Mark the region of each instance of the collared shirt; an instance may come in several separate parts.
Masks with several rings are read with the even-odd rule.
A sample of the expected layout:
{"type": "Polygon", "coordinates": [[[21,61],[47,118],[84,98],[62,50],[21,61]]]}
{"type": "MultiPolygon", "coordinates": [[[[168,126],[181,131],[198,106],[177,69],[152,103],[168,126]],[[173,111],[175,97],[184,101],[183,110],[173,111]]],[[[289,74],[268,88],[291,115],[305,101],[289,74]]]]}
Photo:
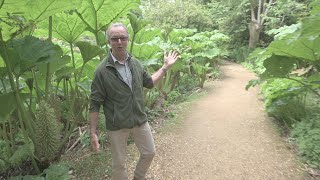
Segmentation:
{"type": "Polygon", "coordinates": [[[111,56],[113,60],[115,63],[115,67],[121,76],[124,81],[130,88],[131,90],[132,88],[132,76],[128,63],[128,61],[127,61],[129,57],[127,53],[126,57],[127,56],[125,61],[126,62],[122,63],[114,57],[112,53],[111,52],[111,56]]]}

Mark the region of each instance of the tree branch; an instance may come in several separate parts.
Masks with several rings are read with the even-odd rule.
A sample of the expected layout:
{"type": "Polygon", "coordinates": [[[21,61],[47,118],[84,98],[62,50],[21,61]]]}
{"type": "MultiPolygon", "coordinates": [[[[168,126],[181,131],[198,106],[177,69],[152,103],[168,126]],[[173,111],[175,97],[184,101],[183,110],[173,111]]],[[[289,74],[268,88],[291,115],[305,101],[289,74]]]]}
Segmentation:
{"type": "Polygon", "coordinates": [[[261,7],[264,0],[259,0],[258,8],[257,15],[257,19],[259,25],[261,22],[261,7]]]}
{"type": "Polygon", "coordinates": [[[254,11],[254,7],[251,3],[251,21],[256,21],[256,19],[254,11]]]}
{"type": "Polygon", "coordinates": [[[269,8],[272,4],[273,2],[273,0],[270,0],[267,6],[267,8],[266,6],[264,12],[261,12],[265,15],[264,16],[263,18],[262,16],[261,25],[264,23],[265,19],[266,15],[267,16],[269,8]]]}

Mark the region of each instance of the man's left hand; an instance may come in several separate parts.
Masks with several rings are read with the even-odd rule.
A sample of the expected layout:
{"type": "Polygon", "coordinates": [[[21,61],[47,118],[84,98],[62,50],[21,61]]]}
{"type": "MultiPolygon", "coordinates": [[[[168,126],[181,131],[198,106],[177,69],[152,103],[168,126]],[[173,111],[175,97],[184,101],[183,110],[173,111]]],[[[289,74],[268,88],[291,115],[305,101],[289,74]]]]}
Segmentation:
{"type": "Polygon", "coordinates": [[[173,51],[169,51],[168,55],[165,50],[164,53],[164,66],[162,66],[166,69],[169,69],[177,60],[179,57],[179,55],[177,51],[175,50],[173,51]]]}

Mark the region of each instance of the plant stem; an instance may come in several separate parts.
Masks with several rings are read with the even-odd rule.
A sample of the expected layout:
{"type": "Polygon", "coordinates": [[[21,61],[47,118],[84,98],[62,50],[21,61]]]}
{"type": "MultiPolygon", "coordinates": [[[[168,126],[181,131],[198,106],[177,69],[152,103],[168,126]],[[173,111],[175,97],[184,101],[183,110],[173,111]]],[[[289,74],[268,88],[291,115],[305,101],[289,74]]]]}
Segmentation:
{"type": "Polygon", "coordinates": [[[7,91],[6,87],[4,83],[3,79],[1,79],[2,86],[4,90],[4,93],[8,92],[7,91]]]}
{"type": "Polygon", "coordinates": [[[136,35],[136,33],[134,33],[132,39],[130,47],[130,54],[132,54],[134,42],[136,35]]]}
{"type": "MultiPolygon", "coordinates": [[[[49,61],[47,64],[46,78],[45,91],[45,99],[48,100],[49,92],[50,92],[51,82],[51,64],[49,61]]],[[[48,39],[51,43],[52,41],[52,16],[50,16],[49,19],[49,30],[48,34],[49,33],[48,39]]]]}
{"type": "Polygon", "coordinates": [[[14,150],[14,146],[15,144],[12,130],[12,125],[11,118],[8,119],[9,129],[9,137],[11,146],[11,150],[12,154],[14,150]]]}
{"type": "Polygon", "coordinates": [[[37,81],[37,77],[34,70],[32,68],[31,72],[32,70],[32,73],[34,81],[35,89],[37,98],[37,102],[39,103],[41,99],[40,89],[38,84],[37,81]]]}
{"type": "MultiPolygon", "coordinates": [[[[76,71],[75,59],[74,54],[73,47],[72,43],[69,43],[71,54],[72,64],[75,71],[76,71]]],[[[77,83],[77,77],[75,72],[74,75],[75,83],[77,83]]]]}
{"type": "MultiPolygon", "coordinates": [[[[19,103],[18,110],[20,107],[20,112],[22,112],[18,115],[22,117],[19,117],[19,118],[21,121],[21,125],[22,127],[26,126],[25,129],[25,131],[26,129],[29,135],[30,133],[30,137],[34,138],[33,133],[34,132],[33,129],[31,117],[27,115],[26,109],[24,105],[24,104],[21,99],[18,91],[17,90],[17,94],[18,100],[17,98],[17,103],[19,103]],[[23,122],[23,119],[25,119],[25,122],[23,122]],[[27,125],[24,125],[25,124],[27,125]]],[[[16,81],[15,79],[16,84],[16,88],[19,87],[19,77],[16,77],[16,81]]]]}
{"type": "Polygon", "coordinates": [[[309,90],[314,93],[320,98],[320,94],[315,90],[309,87],[309,85],[299,80],[293,78],[287,77],[284,78],[295,81],[303,85],[305,86],[303,87],[305,87],[309,90]]]}
{"type": "Polygon", "coordinates": [[[13,154],[12,147],[14,144],[11,144],[11,142],[7,134],[7,130],[6,125],[5,123],[2,124],[3,128],[2,129],[0,125],[0,130],[1,134],[0,134],[2,138],[5,142],[6,148],[9,150],[10,156],[13,154]]]}

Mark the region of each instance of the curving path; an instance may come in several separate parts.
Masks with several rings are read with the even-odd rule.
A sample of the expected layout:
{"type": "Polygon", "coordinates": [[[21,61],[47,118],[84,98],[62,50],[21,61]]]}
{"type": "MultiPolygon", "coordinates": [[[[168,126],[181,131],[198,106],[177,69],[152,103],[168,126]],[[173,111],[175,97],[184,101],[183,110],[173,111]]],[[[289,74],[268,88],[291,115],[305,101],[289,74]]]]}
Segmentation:
{"type": "Polygon", "coordinates": [[[290,151],[289,147],[281,138],[277,129],[267,117],[264,111],[262,102],[259,98],[259,89],[255,88],[250,88],[248,92],[244,88],[248,81],[254,78],[254,74],[247,71],[240,65],[228,62],[225,62],[221,67],[223,74],[221,80],[213,82],[212,89],[208,94],[190,106],[181,125],[173,131],[160,133],[155,134],[155,140],[157,148],[157,153],[147,177],[148,180],[241,180],[300,180],[309,179],[302,169],[297,157],[290,151]]]}

